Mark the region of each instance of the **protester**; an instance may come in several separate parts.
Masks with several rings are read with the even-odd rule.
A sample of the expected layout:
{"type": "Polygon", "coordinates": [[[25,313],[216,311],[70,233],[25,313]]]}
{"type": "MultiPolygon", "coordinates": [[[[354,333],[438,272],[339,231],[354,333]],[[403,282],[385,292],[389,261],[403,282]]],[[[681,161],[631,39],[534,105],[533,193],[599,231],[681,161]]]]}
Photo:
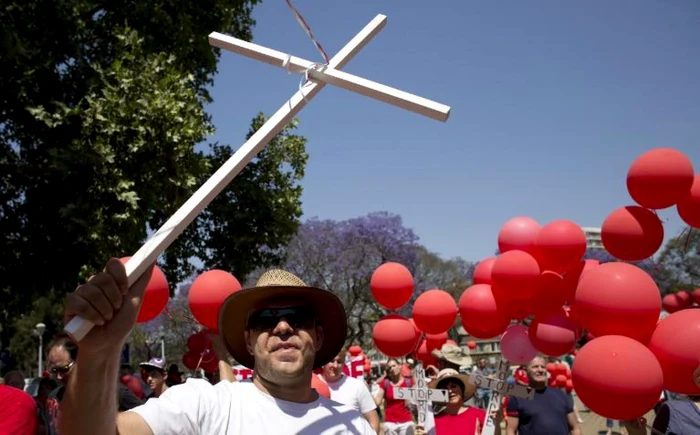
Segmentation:
{"type": "Polygon", "coordinates": [[[439,349],[435,349],[430,353],[438,359],[438,368],[441,370],[447,368],[451,368],[459,372],[462,367],[469,367],[473,364],[472,359],[467,350],[457,345],[446,343],[439,349]]]}
{"type": "MultiPolygon", "coordinates": [[[[101,374],[94,379],[85,379],[75,380],[75,374],[78,364],[78,347],[66,334],[60,334],[47,346],[47,366],[51,374],[57,379],[60,384],[48,397],[46,406],[49,419],[49,434],[60,433],[59,429],[63,408],[62,403],[66,390],[66,386],[70,383],[79,384],[81,389],[98,390],[102,392],[112,391],[113,395],[109,405],[113,405],[114,411],[126,411],[143,403],[126,387],[116,378],[119,374],[119,357],[121,353],[121,346],[115,360],[110,363],[116,367],[111,377],[107,377],[107,373],[103,370],[101,374]]],[[[88,356],[85,360],[99,359],[99,355],[92,355],[88,347],[88,356]]],[[[73,433],[71,430],[66,433],[73,433]]]]}
{"type": "Polygon", "coordinates": [[[330,391],[330,398],[339,403],[347,405],[363,414],[374,430],[378,433],[380,428],[379,417],[377,411],[377,406],[367,386],[362,380],[353,378],[344,374],[343,369],[345,364],[346,352],[344,348],[335,358],[323,366],[323,370],[321,376],[328,386],[330,391]]]}
{"type": "Polygon", "coordinates": [[[347,332],[346,313],[340,299],[330,291],[307,286],[297,277],[287,272],[275,270],[264,273],[253,288],[242,289],[230,295],[220,308],[218,329],[229,352],[237,362],[256,371],[251,382],[220,382],[214,386],[201,379],[190,379],[184,384],[171,387],[161,397],[149,400],[142,406],[118,415],[114,406],[115,386],[106,382],[103,389],[95,389],[91,384],[110,378],[116,378],[121,347],[135,323],[146,283],[150,278],[152,267],[129,289],[123,263],[112,258],[103,270],[68,296],[66,311],[68,317],[79,315],[97,325],[80,343],[81,352],[66,387],[60,430],[72,434],[220,434],[231,433],[254,434],[318,434],[322,433],[371,435],[375,433],[365,418],[355,410],[319,396],[311,387],[312,371],[330,361],[342,348],[347,332]]]}
{"type": "MultiPolygon", "coordinates": [[[[487,388],[478,388],[475,396],[476,400],[476,404],[479,408],[486,409],[488,406],[491,391],[487,388]]],[[[488,377],[494,374],[495,370],[491,367],[489,367],[486,359],[480,358],[473,370],[474,374],[483,376],[488,377]]]]}
{"type": "MultiPolygon", "coordinates": [[[[469,380],[468,376],[464,375],[453,369],[448,368],[440,371],[437,378],[428,384],[428,388],[448,390],[448,403],[443,405],[436,405],[441,408],[434,416],[436,435],[480,435],[485,424],[486,418],[486,411],[475,407],[466,406],[464,402],[468,400],[474,395],[476,388],[469,380]]],[[[495,434],[500,435],[501,431],[500,424],[500,413],[494,416],[495,434]]],[[[416,435],[426,435],[425,428],[419,425],[416,428],[416,435]]]]}
{"type": "Polygon", "coordinates": [[[158,358],[153,358],[146,362],[139,364],[140,368],[146,372],[146,381],[152,392],[151,395],[146,398],[148,399],[158,397],[164,393],[169,388],[166,384],[166,379],[165,360],[158,358]]]}
{"type": "Polygon", "coordinates": [[[379,384],[380,388],[375,397],[375,401],[378,407],[384,404],[384,410],[385,420],[383,426],[384,433],[387,435],[414,435],[413,415],[407,404],[406,400],[394,398],[394,388],[411,388],[413,384],[412,378],[404,378],[401,373],[401,366],[397,360],[392,358],[387,361],[386,370],[386,376],[379,384]]]}
{"type": "Polygon", "coordinates": [[[547,370],[544,358],[537,356],[525,366],[529,381],[529,386],[535,390],[534,398],[530,399],[524,399],[513,396],[508,396],[507,409],[507,435],[538,435],[542,434],[553,435],[581,435],[578,422],[573,411],[573,403],[571,398],[558,388],[547,387],[547,370]]]}

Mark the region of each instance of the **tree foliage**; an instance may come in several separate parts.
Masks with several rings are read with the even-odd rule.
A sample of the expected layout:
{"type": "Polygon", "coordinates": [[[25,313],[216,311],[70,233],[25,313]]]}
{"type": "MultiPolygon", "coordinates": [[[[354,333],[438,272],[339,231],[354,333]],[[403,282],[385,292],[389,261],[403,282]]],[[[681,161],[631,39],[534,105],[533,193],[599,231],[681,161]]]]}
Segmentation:
{"type": "Polygon", "coordinates": [[[312,219],[307,220],[301,225],[297,234],[286,250],[287,258],[284,267],[310,285],[332,290],[341,298],[346,309],[349,324],[348,341],[361,345],[368,345],[371,341],[371,330],[374,323],[383,315],[383,311],[376,305],[369,289],[369,283],[373,272],[382,263],[390,261],[401,263],[413,271],[417,266],[418,257],[417,252],[418,238],[412,230],[404,226],[400,216],[384,212],[378,212],[343,221],[312,219]]]}
{"type": "MultiPolygon", "coordinates": [[[[218,50],[209,47],[206,35],[215,30],[250,40],[253,21],[249,13],[258,0],[219,0],[207,2],[135,1],[106,3],[84,0],[53,2],[30,0],[11,3],[0,10],[4,38],[0,69],[0,228],[4,241],[0,257],[0,348],[9,345],[18,360],[34,361],[31,330],[37,322],[47,323],[46,339],[60,329],[63,295],[96,270],[111,256],[131,255],[217,168],[235,151],[227,144],[212,144],[206,153],[194,149],[214,131],[204,107],[210,99],[207,89],[217,68],[218,50]]],[[[225,268],[243,279],[253,269],[281,261],[282,249],[296,232],[300,215],[300,182],[307,159],[304,138],[294,134],[295,124],[287,126],[185,232],[164,255],[160,263],[173,287],[198,269],[189,259],[198,258],[197,266],[225,268]]],[[[249,136],[266,121],[260,113],[253,119],[249,136]]]]}
{"type": "Polygon", "coordinates": [[[435,288],[446,290],[457,298],[469,284],[473,264],[460,258],[444,260],[418,243],[418,238],[412,230],[404,226],[400,216],[385,212],[376,212],[364,216],[343,221],[311,219],[302,224],[296,236],[288,246],[286,268],[297,275],[308,284],[332,290],[340,296],[348,314],[349,326],[348,343],[358,344],[370,350],[372,328],[375,322],[388,312],[377,305],[371,293],[369,284],[373,271],[383,263],[391,261],[401,263],[412,272],[415,282],[415,290],[410,302],[398,310],[401,315],[410,316],[413,302],[423,291],[435,288]]]}
{"type": "Polygon", "coordinates": [[[659,256],[657,262],[661,268],[661,277],[665,284],[665,293],[671,293],[683,290],[691,290],[696,288],[700,288],[700,231],[689,229],[677,237],[670,239],[665,246],[659,256]]]}

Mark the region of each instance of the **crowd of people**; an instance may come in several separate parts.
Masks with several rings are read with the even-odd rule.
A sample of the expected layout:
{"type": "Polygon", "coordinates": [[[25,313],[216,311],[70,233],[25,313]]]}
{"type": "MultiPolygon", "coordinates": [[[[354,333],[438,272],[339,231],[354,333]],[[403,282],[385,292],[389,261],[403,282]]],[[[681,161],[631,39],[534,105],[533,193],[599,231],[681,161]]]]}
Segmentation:
{"type": "MultiPolygon", "coordinates": [[[[489,419],[493,420],[496,434],[501,434],[504,421],[506,435],[581,434],[580,421],[572,396],[562,389],[548,386],[546,359],[537,357],[513,373],[513,380],[535,391],[531,399],[508,396],[501,407],[487,414],[491,392],[470,382],[469,373],[492,377],[494,371],[484,359],[473,364],[469,352],[459,346],[447,344],[432,352],[438,363],[424,368],[429,388],[447,390],[448,402],[433,404],[434,427],[416,423],[416,403],[396,396],[396,388],[415,388],[416,361],[388,359],[381,373],[367,373],[363,380],[348,376],[342,371],[346,360],[345,341],[347,333],[346,314],[338,296],[327,290],[308,286],[289,272],[274,270],[262,275],[255,286],[235,292],[221,305],[216,352],[221,361],[219,373],[185,380],[175,364],[168,367],[161,357],[140,363],[137,371],[119,363],[122,347],[134,324],[148,275],[128,289],[123,263],[110,259],[103,272],[94,276],[67,299],[66,316],[79,315],[97,325],[79,344],[62,334],[47,347],[47,365],[52,378],[42,379],[35,399],[24,392],[24,376],[7,372],[0,388],[0,434],[93,434],[97,433],[148,434],[350,434],[421,435],[434,429],[436,435],[459,434],[480,434],[489,419]],[[252,379],[236,381],[223,353],[255,371],[252,379]],[[315,370],[328,388],[328,398],[311,387],[315,370]]],[[[700,398],[692,397],[688,400],[670,400],[660,405],[654,426],[656,433],[700,434],[700,398]]],[[[646,433],[646,427],[638,422],[622,422],[631,435],[646,433]]],[[[694,378],[700,389],[700,367],[694,378]]]]}

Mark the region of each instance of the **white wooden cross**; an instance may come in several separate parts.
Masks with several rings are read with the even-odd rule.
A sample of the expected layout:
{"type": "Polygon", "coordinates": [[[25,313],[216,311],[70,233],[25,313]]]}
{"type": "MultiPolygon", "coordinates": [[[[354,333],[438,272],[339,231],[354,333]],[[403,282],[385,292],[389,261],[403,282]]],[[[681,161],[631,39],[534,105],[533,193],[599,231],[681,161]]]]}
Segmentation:
{"type": "Polygon", "coordinates": [[[421,425],[428,434],[434,434],[434,422],[432,419],[432,403],[445,403],[449,401],[449,395],[447,390],[433,389],[429,389],[426,384],[424,370],[420,362],[414,367],[414,378],[415,386],[412,388],[400,388],[394,387],[394,398],[398,400],[409,400],[417,404],[418,412],[418,424],[421,425]]]}
{"type": "MultiPolygon", "coordinates": [[[[329,83],[444,122],[449,117],[450,107],[359,77],[339,71],[386,25],[386,16],[378,15],[334,56],[327,65],[319,66],[315,63],[274,50],[215,32],[209,35],[210,45],[222,48],[293,71],[307,74],[309,80],[260,127],[237,152],[217,170],[180,208],[125,264],[129,286],[133,285],[138,279],[157,259],[197,216],[264,147],[267,143],[279,133],[325,85],[329,83]]],[[[78,342],[95,326],[90,322],[76,316],[65,326],[65,331],[78,342]]]]}
{"type": "Polygon", "coordinates": [[[486,419],[480,435],[493,435],[495,432],[495,423],[491,416],[497,412],[501,405],[503,397],[510,395],[527,399],[533,399],[535,391],[532,388],[517,384],[509,384],[507,380],[509,373],[509,362],[501,357],[497,370],[495,378],[472,373],[470,376],[470,382],[478,388],[483,388],[491,390],[490,400],[486,412],[486,419]]]}

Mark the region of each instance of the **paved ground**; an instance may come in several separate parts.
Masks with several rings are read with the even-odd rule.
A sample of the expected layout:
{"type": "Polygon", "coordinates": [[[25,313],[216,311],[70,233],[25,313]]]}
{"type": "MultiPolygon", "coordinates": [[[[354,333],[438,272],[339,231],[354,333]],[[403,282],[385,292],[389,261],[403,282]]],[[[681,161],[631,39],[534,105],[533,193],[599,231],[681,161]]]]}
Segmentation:
{"type": "MultiPolygon", "coordinates": [[[[585,421],[582,425],[582,435],[602,435],[606,434],[606,419],[592,412],[580,412],[581,418],[585,421]]],[[[616,435],[621,434],[626,434],[625,429],[621,430],[616,421],[614,424],[612,433],[616,435]]],[[[649,423],[653,422],[654,416],[653,410],[644,417],[649,423]]],[[[585,408],[580,401],[576,397],[576,404],[578,409],[581,410],[585,408]]]]}

